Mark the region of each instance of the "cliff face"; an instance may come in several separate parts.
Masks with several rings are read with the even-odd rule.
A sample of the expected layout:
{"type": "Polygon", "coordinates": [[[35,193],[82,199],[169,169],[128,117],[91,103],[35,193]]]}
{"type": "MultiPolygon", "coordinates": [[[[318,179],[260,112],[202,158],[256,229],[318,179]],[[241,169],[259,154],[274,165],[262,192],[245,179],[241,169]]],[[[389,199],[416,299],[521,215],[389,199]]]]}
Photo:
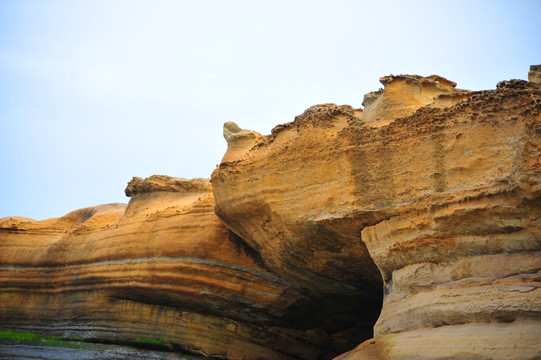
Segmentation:
{"type": "Polygon", "coordinates": [[[409,115],[428,103],[432,104],[432,111],[455,102],[469,92],[453,88],[455,84],[438,77],[394,76],[382,78],[386,90],[365,96],[366,111],[331,104],[317,105],[308,109],[292,123],[277,126],[268,137],[253,137],[254,141],[245,145],[242,151],[235,139],[227,138],[229,147],[222,162],[211,176],[216,202],[216,213],[225,224],[261,254],[267,266],[287,278],[296,279],[310,288],[335,288],[350,289],[349,285],[361,288],[379,286],[381,277],[361,237],[360,230],[369,225],[373,225],[399,211],[400,205],[433,190],[435,181],[422,172],[434,172],[443,153],[433,154],[439,143],[431,132],[423,138],[411,132],[417,128],[418,124],[409,124],[400,129],[394,128],[395,136],[389,133],[389,126],[384,126],[400,117],[409,115]],[[416,152],[427,137],[425,156],[417,156],[416,152]],[[402,168],[406,159],[412,161],[409,169],[402,168]],[[405,174],[393,174],[398,165],[405,174]],[[412,135],[398,134],[406,131],[412,135]],[[367,105],[367,96],[372,98],[367,105]],[[399,106],[402,102],[410,105],[399,106]]]}
{"type": "Polygon", "coordinates": [[[99,341],[128,344],[137,338],[157,339],[170,346],[209,356],[232,359],[328,359],[362,344],[339,359],[477,358],[526,359],[541,357],[541,194],[541,85],[517,80],[499,83],[496,90],[476,92],[456,89],[456,84],[443,78],[402,75],[381,78],[384,89],[365,96],[364,110],[330,104],[312,106],[291,123],[277,126],[268,137],[227,122],[223,130],[229,148],[209,181],[153,176],[147,179],[134,178],[125,191],[131,198],[129,206],[107,205],[79,210],[60,218],[38,222],[22,218],[0,218],[0,328],[53,332],[99,341]]]}
{"type": "MultiPolygon", "coordinates": [[[[0,327],[12,330],[46,332],[67,337],[81,337],[89,341],[133,344],[138,339],[148,339],[163,343],[171,347],[207,356],[232,359],[311,359],[320,357],[329,358],[347,350],[361,339],[370,337],[377,312],[362,322],[337,317],[344,317],[342,309],[337,315],[331,307],[333,298],[313,300],[313,295],[297,284],[283,279],[266,269],[260,255],[225,227],[213,211],[214,201],[209,180],[172,178],[165,176],[153,176],[147,179],[134,178],[125,190],[131,197],[129,205],[113,204],[78,210],[58,219],[41,221],[19,218],[0,219],[0,327]]],[[[362,309],[356,304],[349,304],[343,309],[362,309]]]]}
{"type": "Polygon", "coordinates": [[[475,93],[449,109],[423,109],[390,125],[383,136],[390,148],[392,169],[388,175],[395,185],[391,205],[392,210],[385,219],[362,229],[361,236],[383,277],[385,297],[381,315],[375,326],[375,339],[365,343],[343,359],[361,359],[384,356],[395,359],[420,357],[437,359],[450,358],[532,359],[541,356],[539,340],[541,333],[541,283],[541,186],[540,87],[520,81],[498,83],[498,90],[475,93]],[[405,197],[404,191],[412,184],[418,188],[405,197]]]}
{"type": "Polygon", "coordinates": [[[292,123],[275,129],[272,136],[246,150],[241,160],[222,162],[212,175],[217,214],[228,226],[262,254],[268,266],[286,278],[301,277],[315,287],[330,283],[319,280],[319,276],[364,288],[374,280],[371,261],[376,263],[384,282],[384,304],[375,328],[376,338],[343,358],[351,359],[388,358],[470,358],[530,358],[540,355],[541,315],[540,277],[541,272],[540,95],[540,87],[523,81],[501,82],[495,91],[471,92],[455,90],[453,84],[434,77],[425,78],[402,76],[382,78],[386,90],[365,97],[366,111],[360,112],[349,107],[330,105],[312,107],[292,123]]]}

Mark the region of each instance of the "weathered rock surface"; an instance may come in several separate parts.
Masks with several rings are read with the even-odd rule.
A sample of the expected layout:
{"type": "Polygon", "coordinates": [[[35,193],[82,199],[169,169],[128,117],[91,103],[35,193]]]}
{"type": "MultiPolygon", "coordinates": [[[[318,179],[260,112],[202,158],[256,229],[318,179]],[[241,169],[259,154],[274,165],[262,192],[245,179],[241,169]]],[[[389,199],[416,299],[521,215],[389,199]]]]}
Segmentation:
{"type": "Polygon", "coordinates": [[[364,109],[360,116],[365,123],[372,127],[378,127],[387,125],[398,118],[408,116],[412,114],[420,108],[428,105],[442,107],[446,107],[453,104],[458,100],[469,95],[470,91],[456,89],[456,83],[436,75],[425,77],[414,75],[401,75],[397,76],[391,75],[380,78],[380,82],[384,85],[384,89],[366,94],[363,103],[364,109]]]}
{"type": "Polygon", "coordinates": [[[530,70],[528,74],[528,79],[530,82],[541,83],[541,65],[532,65],[531,67],[530,65],[530,70]]]}
{"type": "Polygon", "coordinates": [[[456,84],[439,76],[392,75],[380,79],[385,88],[364,97],[365,110],[331,104],[314,105],[290,123],[276,126],[268,137],[227,122],[223,130],[229,148],[209,180],[153,176],[146,179],[134,178],[126,189],[130,205],[113,204],[78,210],[58,219],[39,221],[16,217],[0,219],[0,328],[48,332],[114,343],[133,343],[136,338],[155,339],[167,346],[207,356],[231,359],[329,359],[362,344],[338,359],[428,359],[459,358],[524,359],[541,358],[541,154],[541,84],[516,80],[500,82],[495,90],[475,92],[456,89],[456,84]]]}
{"type": "MultiPolygon", "coordinates": [[[[427,78],[405,75],[381,78],[385,88],[366,105],[365,111],[347,106],[328,104],[313,106],[296,118],[294,122],[276,127],[271,134],[252,147],[246,147],[242,159],[237,155],[233,161],[228,151],[211,177],[216,199],[216,212],[226,225],[261,254],[267,266],[281,275],[316,291],[341,291],[352,294],[359,290],[374,294],[373,289],[380,286],[381,277],[361,238],[360,230],[366,226],[376,224],[397,209],[391,200],[396,190],[404,191],[404,198],[417,196],[423,185],[414,183],[392,184],[391,173],[393,160],[399,163],[405,156],[401,153],[393,154],[386,143],[394,139],[381,137],[389,128],[378,129],[402,116],[411,114],[437,96],[437,102],[430,109],[437,110],[437,105],[455,103],[469,92],[453,88],[456,84],[437,76],[427,78]]],[[[427,191],[432,191],[433,180],[429,180],[427,191]]],[[[417,144],[406,144],[412,147],[411,152],[416,150],[417,144]]],[[[435,159],[424,159],[425,166],[435,159]]],[[[369,307],[371,298],[363,297],[369,307]]],[[[431,139],[429,151],[434,147],[431,139]]]]}
{"type": "Polygon", "coordinates": [[[425,358],[458,358],[529,359],[541,357],[541,324],[541,154],[541,86],[516,80],[499,83],[496,90],[475,93],[447,110],[425,108],[388,126],[384,135],[390,148],[390,170],[387,176],[397,185],[390,195],[390,211],[384,219],[363,229],[361,235],[385,282],[385,296],[381,315],[375,326],[375,339],[367,342],[342,359],[364,359],[372,356],[396,359],[425,358]],[[403,158],[400,162],[392,160],[394,156],[403,158]]]}
{"type": "Polygon", "coordinates": [[[352,359],[393,358],[529,358],[541,356],[541,345],[533,339],[541,339],[541,176],[541,88],[535,84],[517,80],[499,83],[497,90],[477,92],[454,90],[454,83],[434,77],[393,76],[381,79],[386,89],[365,99],[366,111],[330,104],[313,106],[292,123],[283,125],[246,152],[242,160],[222,162],[212,175],[217,214],[228,227],[261,253],[266,265],[285,278],[315,289],[338,287],[344,283],[366,291],[377,282],[371,261],[375,262],[384,281],[384,302],[381,315],[375,327],[376,338],[343,358],[352,359]]]}
{"type": "MultiPolygon", "coordinates": [[[[208,180],[200,179],[189,180],[162,176],[153,176],[147,179],[133,178],[125,191],[132,197],[128,206],[116,204],[78,210],[58,219],[37,221],[21,218],[5,218],[0,221],[0,327],[15,330],[48,332],[69,337],[78,336],[91,341],[132,344],[137,339],[152,339],[175,348],[206,356],[233,359],[295,359],[330,358],[354,346],[358,338],[369,338],[373,321],[359,325],[354,321],[332,323],[335,310],[326,308],[330,302],[315,303],[308,291],[279,277],[265,269],[259,255],[225,227],[213,211],[214,201],[208,180]]],[[[355,303],[348,308],[359,309],[355,303]]]]}
{"type": "Polygon", "coordinates": [[[200,360],[204,358],[189,356],[181,356],[171,352],[144,350],[124,346],[103,344],[95,344],[87,345],[81,342],[74,348],[64,346],[24,345],[16,344],[8,345],[0,343],[0,358],[4,359],[17,360],[39,359],[40,360],[88,360],[200,360]]]}

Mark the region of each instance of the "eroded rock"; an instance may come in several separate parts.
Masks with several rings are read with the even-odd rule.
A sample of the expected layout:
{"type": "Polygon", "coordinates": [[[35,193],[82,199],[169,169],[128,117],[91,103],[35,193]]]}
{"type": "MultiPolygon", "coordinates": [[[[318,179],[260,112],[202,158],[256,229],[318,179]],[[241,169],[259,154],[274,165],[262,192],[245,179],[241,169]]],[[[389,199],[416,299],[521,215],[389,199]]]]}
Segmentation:
{"type": "Polygon", "coordinates": [[[248,157],[234,163],[222,162],[212,175],[217,213],[225,224],[261,254],[267,266],[285,278],[315,289],[341,288],[336,282],[365,290],[377,281],[371,261],[375,261],[384,281],[384,302],[381,315],[375,326],[376,338],[344,358],[350,359],[431,357],[475,358],[479,356],[525,359],[541,355],[541,348],[532,343],[533,337],[541,335],[539,283],[541,241],[540,132],[541,90],[538,85],[518,80],[499,83],[496,90],[478,92],[454,91],[454,83],[434,78],[406,77],[384,78],[385,91],[371,96],[363,112],[330,104],[314,106],[292,123],[283,125],[261,144],[250,149],[248,157]],[[428,338],[411,343],[419,328],[438,329],[425,331],[428,338]],[[481,333],[464,344],[456,326],[461,326],[465,334],[481,333]],[[502,342],[508,323],[509,340],[502,342]],[[523,351],[511,348],[513,340],[523,351]]]}
{"type": "Polygon", "coordinates": [[[528,79],[530,82],[541,83],[541,65],[532,65],[531,67],[530,65],[530,70],[528,74],[528,79]]]}
{"type": "Polygon", "coordinates": [[[137,339],[154,339],[167,346],[210,357],[233,359],[329,359],[362,344],[338,359],[482,358],[527,359],[541,357],[541,295],[541,86],[533,81],[503,81],[494,90],[475,92],[456,89],[456,84],[438,76],[383,76],[384,90],[366,95],[363,110],[346,105],[324,104],[313,106],[287,124],[278,125],[268,137],[227,122],[223,131],[229,147],[210,181],[159,176],[133,179],[126,189],[130,205],[114,204],[77,210],[61,218],[38,221],[18,217],[0,218],[0,326],[6,329],[55,333],[95,341],[129,343],[137,339]]]}
{"type": "Polygon", "coordinates": [[[223,129],[223,135],[227,142],[228,146],[226,153],[224,156],[222,161],[234,161],[239,159],[246,155],[247,152],[262,138],[261,134],[251,130],[241,129],[235,122],[225,122],[223,129]]]}
{"type": "Polygon", "coordinates": [[[386,193],[390,198],[388,217],[362,229],[362,238],[382,274],[385,284],[385,296],[381,315],[375,326],[375,337],[339,359],[358,359],[377,358],[406,359],[418,357],[428,359],[451,358],[531,359],[541,356],[541,348],[535,339],[541,337],[541,221],[541,137],[537,130],[541,124],[541,88],[531,83],[515,80],[499,83],[496,90],[475,93],[447,109],[424,108],[409,117],[395,121],[384,130],[390,152],[387,163],[395,164],[386,175],[392,179],[395,189],[386,193]]]}
{"type": "Polygon", "coordinates": [[[131,197],[135,195],[144,193],[163,192],[196,193],[211,192],[211,185],[209,179],[198,178],[192,179],[186,179],[178,177],[173,177],[162,175],[153,175],[145,179],[138,177],[134,177],[128,184],[125,190],[126,196],[131,197]]]}
{"type": "MultiPolygon", "coordinates": [[[[315,301],[312,294],[266,269],[260,255],[224,226],[214,212],[214,198],[208,187],[208,180],[190,180],[158,176],[132,180],[126,189],[132,197],[128,206],[116,204],[77,210],[61,218],[42,221],[20,218],[5,218],[0,221],[0,327],[13,330],[45,332],[68,337],[79,337],[92,341],[132,344],[137,339],[151,339],[170,347],[209,357],[233,359],[298,359],[331,358],[371,334],[370,324],[359,327],[356,321],[342,321],[331,306],[333,299],[321,299],[321,304],[315,301]]],[[[349,308],[358,308],[356,304],[350,304],[349,308]]]]}
{"type": "Polygon", "coordinates": [[[426,77],[415,75],[390,75],[379,78],[384,87],[378,91],[366,94],[363,103],[364,109],[361,116],[362,120],[372,127],[386,126],[398,118],[408,116],[412,114],[420,108],[428,105],[435,106],[446,107],[454,105],[457,101],[469,95],[470,91],[456,89],[456,83],[448,80],[440,76],[434,75],[426,77]]]}

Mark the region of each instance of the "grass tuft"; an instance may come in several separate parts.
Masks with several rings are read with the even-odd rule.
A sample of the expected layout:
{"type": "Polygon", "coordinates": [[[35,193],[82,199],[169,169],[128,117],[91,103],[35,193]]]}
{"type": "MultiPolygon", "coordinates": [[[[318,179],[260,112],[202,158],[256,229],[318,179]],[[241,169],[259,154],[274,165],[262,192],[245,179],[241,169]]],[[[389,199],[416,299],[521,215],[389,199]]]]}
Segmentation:
{"type": "Polygon", "coordinates": [[[19,340],[34,340],[38,338],[38,335],[33,333],[23,332],[19,332],[8,330],[3,330],[1,331],[0,332],[0,339],[19,340]]]}
{"type": "Polygon", "coordinates": [[[161,345],[159,346],[164,345],[161,341],[153,339],[137,338],[133,341],[136,343],[142,344],[161,345]]]}
{"type": "Polygon", "coordinates": [[[61,347],[76,348],[80,348],[84,346],[83,344],[79,343],[75,343],[64,341],[61,336],[49,336],[26,332],[20,332],[9,330],[0,330],[0,340],[7,343],[14,343],[18,344],[20,343],[32,345],[45,345],[61,347]]]}

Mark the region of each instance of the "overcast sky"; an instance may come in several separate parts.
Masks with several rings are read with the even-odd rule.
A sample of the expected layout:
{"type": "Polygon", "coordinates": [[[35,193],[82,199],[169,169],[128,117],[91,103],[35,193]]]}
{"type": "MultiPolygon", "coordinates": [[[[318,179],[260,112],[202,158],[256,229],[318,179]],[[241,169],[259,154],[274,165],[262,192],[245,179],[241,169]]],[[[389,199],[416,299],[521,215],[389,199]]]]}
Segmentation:
{"type": "Polygon", "coordinates": [[[155,174],[185,177],[208,177],[227,149],[222,134],[222,124],[233,120],[242,127],[268,134],[275,125],[291,121],[311,105],[332,102],[360,107],[364,93],[379,89],[378,77],[390,74],[439,74],[458,83],[458,87],[476,90],[495,88],[497,81],[514,78],[526,79],[530,64],[541,64],[541,1],[373,1],[229,1],[98,1],[0,0],[0,216],[23,216],[38,219],[61,216],[75,209],[106,203],[125,202],[124,188],[132,176],[146,177],[155,174]]]}

